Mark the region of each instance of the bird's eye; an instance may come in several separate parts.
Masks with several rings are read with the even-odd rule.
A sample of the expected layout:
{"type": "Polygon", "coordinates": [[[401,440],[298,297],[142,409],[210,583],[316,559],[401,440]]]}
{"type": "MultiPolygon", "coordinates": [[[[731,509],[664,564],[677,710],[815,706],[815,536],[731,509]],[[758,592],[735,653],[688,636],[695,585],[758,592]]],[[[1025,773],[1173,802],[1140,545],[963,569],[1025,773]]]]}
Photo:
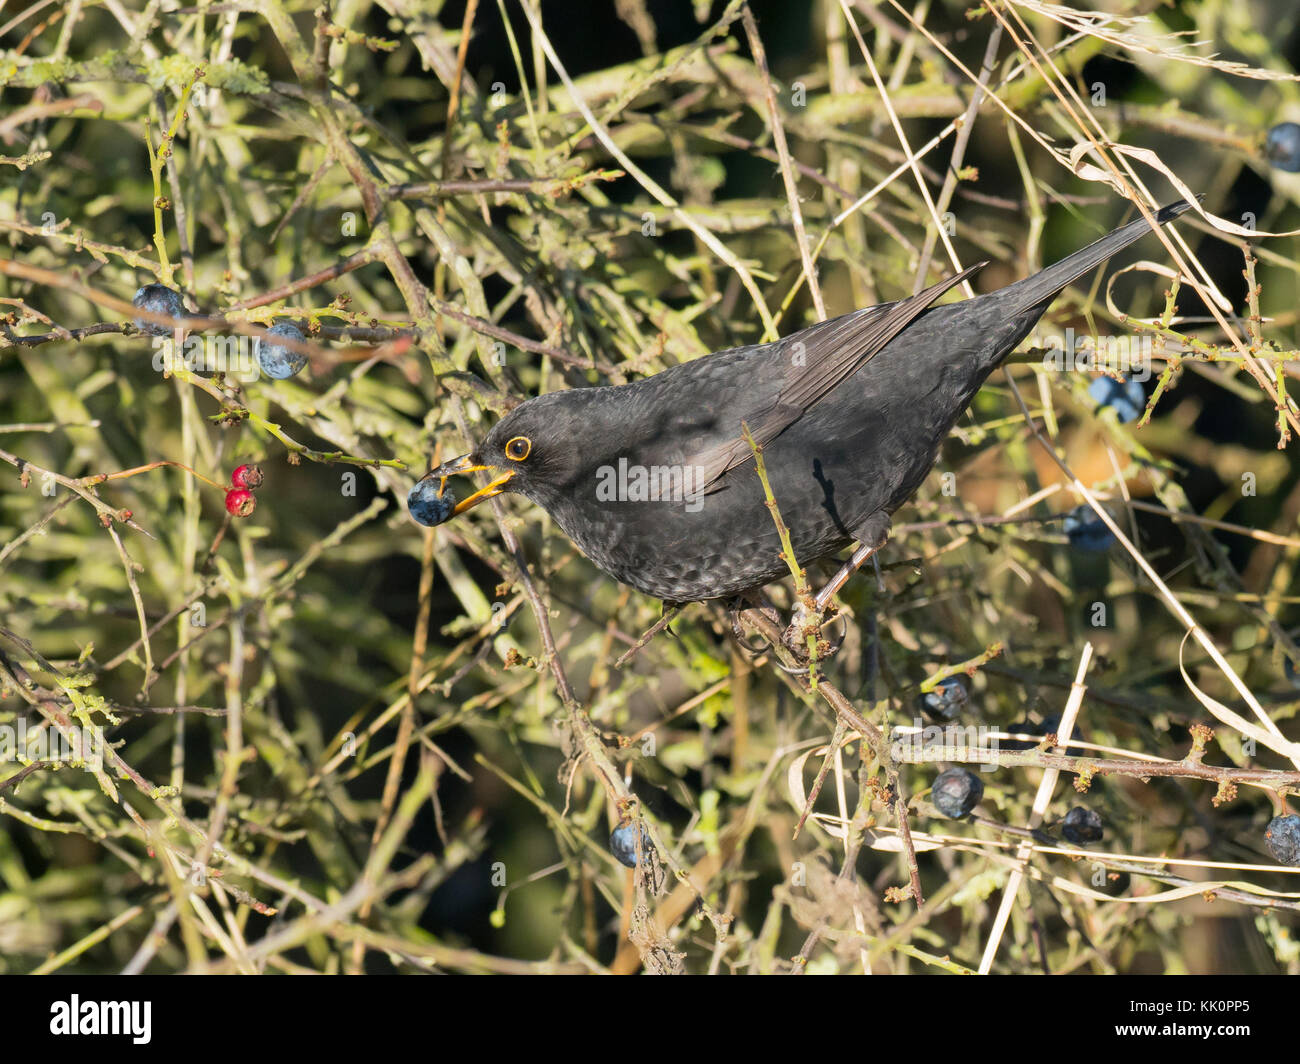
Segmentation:
{"type": "Polygon", "coordinates": [[[531,442],[527,437],[518,436],[509,440],[505,448],[505,455],[513,461],[521,462],[527,458],[531,450],[531,442]]]}

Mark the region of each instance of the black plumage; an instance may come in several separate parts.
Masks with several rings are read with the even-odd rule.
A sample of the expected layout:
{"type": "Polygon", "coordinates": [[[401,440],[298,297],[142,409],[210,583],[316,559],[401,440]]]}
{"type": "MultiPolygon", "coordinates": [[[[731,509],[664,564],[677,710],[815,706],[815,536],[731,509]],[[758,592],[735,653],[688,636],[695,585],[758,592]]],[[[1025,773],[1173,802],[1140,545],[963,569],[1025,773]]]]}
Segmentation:
{"type": "MultiPolygon", "coordinates": [[[[448,512],[457,513],[500,491],[515,491],[548,511],[563,531],[599,568],[638,590],[674,603],[728,597],[757,589],[789,572],[740,425],[745,422],[763,446],[770,481],[802,565],[835,554],[856,540],[873,546],[885,538],[891,515],[914,494],[936,459],[939,446],[989,374],[1028,333],[1064,287],[1151,230],[1140,218],[1023,281],[969,300],[936,307],[930,305],[965,273],[900,302],[867,308],[812,326],[776,342],[722,351],[626,385],[554,392],[522,403],[499,422],[475,452],[433,471],[417,492],[467,470],[492,469],[502,475],[448,512]],[[658,500],[640,498],[659,483],[658,500]]],[[[1155,220],[1162,225],[1191,206],[1182,202],[1159,210],[1155,220]]]]}

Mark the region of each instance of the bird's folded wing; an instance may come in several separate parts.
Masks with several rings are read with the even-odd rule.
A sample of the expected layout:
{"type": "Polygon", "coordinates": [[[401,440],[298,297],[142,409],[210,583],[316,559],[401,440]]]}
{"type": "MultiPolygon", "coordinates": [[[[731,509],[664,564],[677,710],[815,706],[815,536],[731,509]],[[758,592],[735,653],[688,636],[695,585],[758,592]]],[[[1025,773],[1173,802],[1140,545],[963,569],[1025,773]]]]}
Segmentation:
{"type": "Polygon", "coordinates": [[[696,482],[705,491],[716,490],[723,475],[752,458],[752,451],[741,433],[739,422],[745,420],[756,443],[766,445],[817,404],[837,386],[855,373],[945,292],[987,264],[981,262],[902,301],[817,325],[780,343],[786,363],[784,378],[776,398],[763,407],[737,417],[736,434],[691,456],[688,462],[698,470],[696,482]]]}

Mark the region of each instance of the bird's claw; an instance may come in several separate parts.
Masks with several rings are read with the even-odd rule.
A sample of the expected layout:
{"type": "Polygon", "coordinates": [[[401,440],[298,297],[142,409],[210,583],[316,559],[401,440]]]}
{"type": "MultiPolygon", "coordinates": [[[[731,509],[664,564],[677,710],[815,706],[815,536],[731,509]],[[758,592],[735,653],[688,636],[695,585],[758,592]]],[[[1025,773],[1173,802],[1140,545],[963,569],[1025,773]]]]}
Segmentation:
{"type": "Polygon", "coordinates": [[[801,671],[806,671],[810,660],[808,640],[811,634],[817,637],[813,655],[816,661],[821,662],[835,655],[843,645],[845,636],[843,631],[837,640],[833,641],[823,638],[823,626],[843,616],[836,611],[822,616],[815,626],[811,623],[808,610],[801,603],[795,610],[790,623],[782,635],[782,644],[804,667],[801,671]]]}
{"type": "Polygon", "coordinates": [[[741,614],[748,609],[756,610],[775,626],[779,624],[779,616],[775,609],[768,605],[756,605],[740,600],[728,603],[728,614],[732,629],[733,636],[741,650],[752,659],[761,655],[767,649],[766,645],[756,645],[748,640],[741,614]]]}
{"type": "Polygon", "coordinates": [[[737,602],[729,605],[728,613],[734,638],[743,652],[752,657],[757,657],[779,643],[798,664],[789,667],[775,660],[775,666],[791,674],[806,674],[809,670],[810,659],[808,642],[809,634],[816,634],[815,660],[820,662],[836,654],[844,642],[844,634],[834,641],[823,638],[823,627],[842,616],[837,612],[822,614],[815,628],[810,622],[810,614],[802,605],[797,607],[789,624],[783,627],[780,614],[772,605],[737,602]],[[749,640],[746,624],[761,636],[763,642],[757,645],[749,640]],[[748,620],[743,616],[745,612],[752,614],[748,620]]]}

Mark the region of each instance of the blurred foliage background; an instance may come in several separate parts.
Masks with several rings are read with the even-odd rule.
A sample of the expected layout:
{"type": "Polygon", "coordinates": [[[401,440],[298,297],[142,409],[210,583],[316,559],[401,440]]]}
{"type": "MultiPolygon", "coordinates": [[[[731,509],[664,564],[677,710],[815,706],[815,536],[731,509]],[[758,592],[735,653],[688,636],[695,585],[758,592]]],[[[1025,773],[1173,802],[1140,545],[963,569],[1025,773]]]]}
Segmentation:
{"type": "MultiPolygon", "coordinates": [[[[1287,758],[1219,723],[1178,671],[1186,629],[1169,600],[1189,610],[1282,733],[1297,741],[1296,570],[1300,492],[1284,390],[1296,373],[1297,238],[1243,241],[1192,215],[1178,227],[1223,299],[1238,348],[1191,284],[1169,312],[1167,275],[1117,269],[1170,255],[1151,237],[1069,291],[962,420],[883,554],[883,584],[861,575],[843,593],[845,642],[824,675],[881,732],[915,723],[922,684],[970,665],[961,725],[1051,727],[1092,644],[1077,732],[1098,757],[1185,758],[1198,722],[1217,727],[1205,764],[1275,774],[1242,789],[1194,776],[1064,773],[1043,813],[1048,832],[1073,804],[1097,810],[1107,833],[1082,859],[1039,837],[1004,932],[995,918],[1048,756],[1044,747],[986,775],[981,823],[938,820],[925,796],[938,764],[887,766],[791,675],[739,648],[718,605],[692,605],[622,669],[614,665],[661,609],[595,571],[539,511],[512,497],[432,531],[410,521],[404,499],[431,461],[465,452],[517,400],[559,388],[622,382],[768,334],[755,292],[780,336],[815,321],[768,98],[770,86],[828,316],[894,298],[950,273],[941,227],[963,264],[989,257],[979,291],[1026,276],[1136,214],[1112,187],[1074,174],[1053,152],[1096,137],[1149,150],[1219,217],[1267,232],[1300,227],[1300,176],[1268,166],[1264,131],[1300,114],[1300,13],[1289,0],[1112,1],[1062,8],[1014,0],[751,4],[770,77],[756,60],[739,3],[633,0],[580,6],[521,0],[145,5],[78,1],[0,9],[0,459],[0,724],[46,732],[98,725],[112,747],[102,771],[30,757],[0,763],[0,971],[944,972],[978,968],[993,938],[993,972],[1298,972],[1296,877],[1274,867],[1262,833],[1297,777],[1287,758]],[[314,346],[309,371],[284,382],[193,369],[163,374],[124,304],[149,281],[177,288],[209,338],[287,318],[303,323],[314,346]],[[1153,337],[1149,421],[1125,424],[1088,395],[1093,373],[1045,370],[1042,351],[1070,328],[1081,337],[1153,337]],[[1058,518],[1083,500],[1027,427],[1012,381],[1058,458],[1103,499],[1170,592],[1167,597],[1120,545],[1092,555],[1071,546],[1058,518]],[[659,854],[635,874],[613,860],[606,840],[624,815],[650,825],[659,854]],[[220,491],[217,486],[250,460],[267,474],[251,517],[229,520],[220,491]],[[525,558],[577,704],[564,705],[516,557],[525,558]],[[898,796],[907,802],[924,904],[907,895],[910,871],[898,843],[898,796]],[[991,40],[989,85],[1005,106],[971,100],[991,40]],[[805,825],[800,797],[824,767],[828,775],[805,825]],[[1249,323],[1249,265],[1259,286],[1259,324],[1249,323]]],[[[1181,658],[1198,689],[1250,716],[1224,672],[1192,641],[1181,658]]],[[[1179,195],[1155,168],[1138,166],[1159,203],[1179,195]]]]}

